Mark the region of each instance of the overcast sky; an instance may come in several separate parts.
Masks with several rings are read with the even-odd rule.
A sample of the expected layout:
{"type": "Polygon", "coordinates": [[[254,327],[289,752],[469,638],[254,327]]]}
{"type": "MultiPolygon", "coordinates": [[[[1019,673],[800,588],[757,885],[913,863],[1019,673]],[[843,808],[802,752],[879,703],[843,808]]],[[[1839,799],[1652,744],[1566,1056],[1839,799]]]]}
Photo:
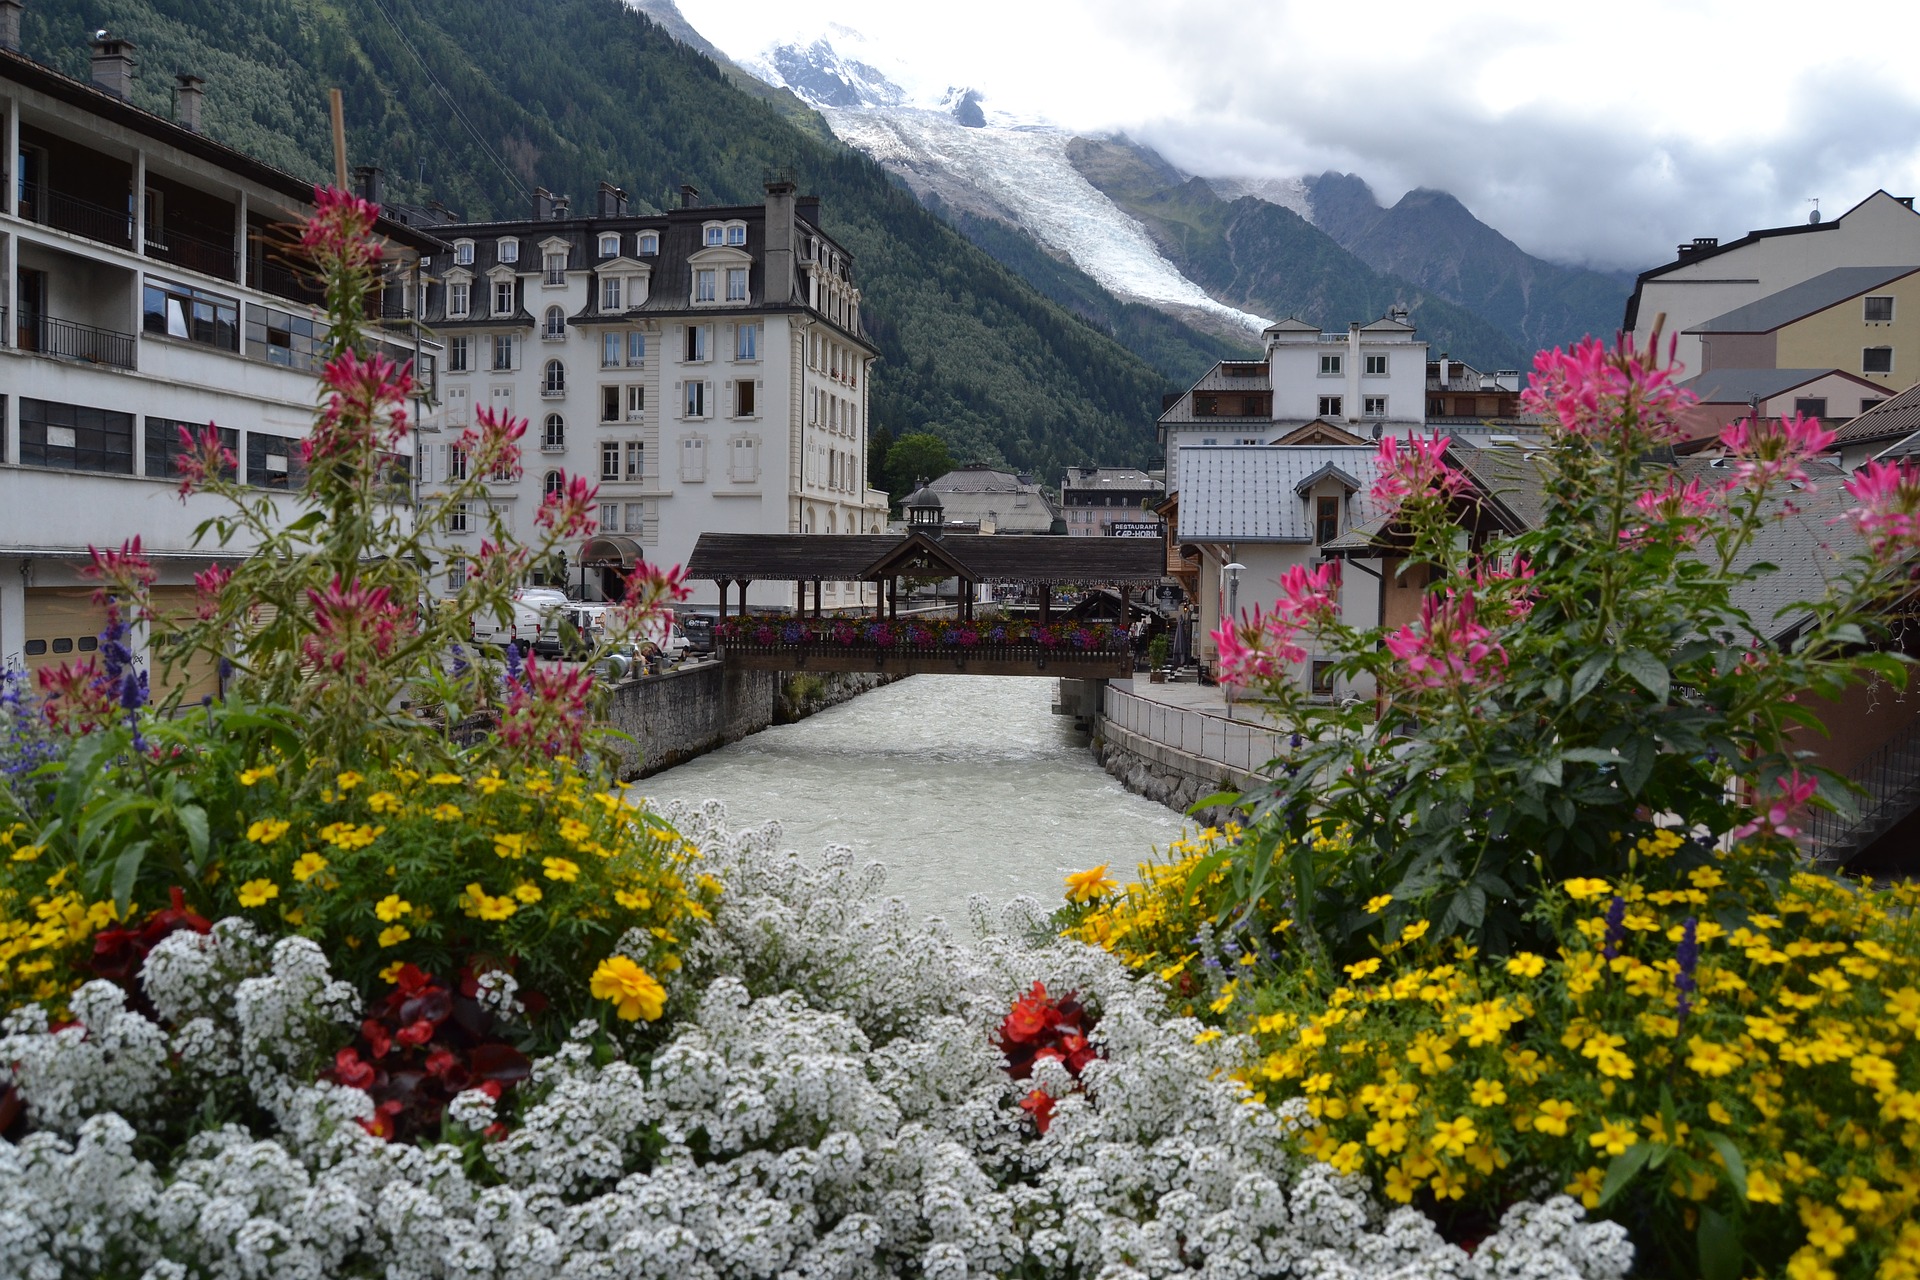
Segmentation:
{"type": "Polygon", "coordinates": [[[1813,205],[1832,217],[1883,186],[1897,195],[1920,193],[1920,3],[1488,3],[1262,3],[1257,0],[975,0],[963,5],[910,0],[678,0],[683,13],[708,39],[741,60],[780,39],[814,38],[829,21],[855,28],[922,82],[974,85],[993,107],[1083,131],[1125,131],[1193,174],[1285,177],[1334,169],[1361,174],[1388,204],[1415,185],[1446,189],[1529,251],[1558,260],[1637,269],[1670,259],[1677,241],[1803,220],[1813,205]]]}

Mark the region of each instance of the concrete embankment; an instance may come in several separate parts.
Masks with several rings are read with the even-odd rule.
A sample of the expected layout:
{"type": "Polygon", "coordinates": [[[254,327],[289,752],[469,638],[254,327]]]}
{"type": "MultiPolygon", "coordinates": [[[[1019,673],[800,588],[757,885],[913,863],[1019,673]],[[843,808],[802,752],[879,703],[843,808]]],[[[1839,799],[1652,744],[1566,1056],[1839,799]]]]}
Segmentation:
{"type": "MultiPolygon", "coordinates": [[[[1221,791],[1242,791],[1258,782],[1258,769],[1281,751],[1280,735],[1269,728],[1139,697],[1115,682],[1099,691],[1099,714],[1090,725],[1092,753],[1102,766],[1132,792],[1184,812],[1202,797],[1221,791]]],[[[1208,812],[1202,818],[1225,817],[1225,813],[1208,812]]]]}
{"type": "Polygon", "coordinates": [[[783,673],[730,670],[717,661],[688,665],[661,675],[626,682],[613,687],[606,723],[632,738],[620,744],[619,774],[624,781],[648,776],[780,723],[799,720],[899,678],[872,673],[783,673]]]}

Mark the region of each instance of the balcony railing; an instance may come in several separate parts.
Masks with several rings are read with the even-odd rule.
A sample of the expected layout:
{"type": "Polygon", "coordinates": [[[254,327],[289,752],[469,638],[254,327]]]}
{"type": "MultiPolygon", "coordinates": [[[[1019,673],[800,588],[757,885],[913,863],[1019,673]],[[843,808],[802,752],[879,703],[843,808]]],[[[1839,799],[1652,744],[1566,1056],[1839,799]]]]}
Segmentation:
{"type": "Polygon", "coordinates": [[[1848,779],[1864,789],[1865,794],[1849,797],[1857,803],[1857,813],[1850,817],[1818,809],[1806,810],[1804,834],[1808,844],[1820,859],[1844,862],[1865,849],[1920,805],[1920,722],[1915,723],[1847,772],[1848,779]]]}
{"type": "Polygon", "coordinates": [[[130,334],[47,316],[30,317],[22,316],[15,334],[17,344],[20,349],[52,357],[110,366],[130,370],[136,367],[136,337],[130,334]]]}
{"type": "Polygon", "coordinates": [[[133,221],[129,211],[114,209],[50,190],[40,184],[22,183],[18,208],[20,217],[104,243],[124,247],[131,246],[133,221]]]}
{"type": "Polygon", "coordinates": [[[230,282],[236,278],[236,259],[232,242],[200,237],[177,229],[148,227],[145,248],[146,256],[171,263],[230,282]]]}

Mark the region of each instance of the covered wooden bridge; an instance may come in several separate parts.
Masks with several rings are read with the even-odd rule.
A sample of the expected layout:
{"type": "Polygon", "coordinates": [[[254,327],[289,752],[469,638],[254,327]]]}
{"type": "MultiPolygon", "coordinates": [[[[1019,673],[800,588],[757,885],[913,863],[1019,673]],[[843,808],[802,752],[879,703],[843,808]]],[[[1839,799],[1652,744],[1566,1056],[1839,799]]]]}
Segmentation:
{"type": "Polygon", "coordinates": [[[1125,603],[1132,591],[1157,585],[1164,573],[1162,546],[1154,540],[933,533],[917,530],[901,535],[784,535],[702,534],[687,565],[688,577],[716,581],[722,606],[715,643],[726,662],[753,669],[1017,675],[1128,676],[1133,672],[1133,655],[1126,627],[1056,618],[1052,606],[1053,590],[1066,585],[1112,587],[1125,603]],[[955,579],[962,585],[956,617],[937,619],[900,613],[904,582],[955,579]],[[975,600],[982,585],[1020,587],[1038,596],[1037,619],[978,617],[975,600]],[[744,606],[750,582],[795,582],[796,610],[789,615],[751,615],[744,606]],[[880,587],[872,610],[827,614],[822,606],[824,582],[866,582],[880,587]],[[728,617],[730,588],[739,587],[740,609],[728,617]]]}

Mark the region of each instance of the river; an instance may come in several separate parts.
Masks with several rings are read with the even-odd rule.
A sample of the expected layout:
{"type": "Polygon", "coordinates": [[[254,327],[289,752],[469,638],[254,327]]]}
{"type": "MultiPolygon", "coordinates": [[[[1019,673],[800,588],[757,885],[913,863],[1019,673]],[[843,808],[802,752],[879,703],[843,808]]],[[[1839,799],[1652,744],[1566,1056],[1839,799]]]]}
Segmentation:
{"type": "Polygon", "coordinates": [[[1093,761],[1085,738],[1049,709],[1056,685],[1051,679],[921,675],[875,690],[793,725],[778,726],[636,783],[635,792],[661,800],[722,799],[736,828],[778,818],[784,827],[782,846],[814,855],[830,842],[852,846],[862,861],[879,860],[889,868],[884,892],[901,895],[919,913],[941,915],[964,934],[968,894],[984,891],[997,903],[1026,892],[1049,904],[1060,900],[1064,874],[1105,862],[1117,880],[1131,880],[1135,865],[1177,836],[1187,821],[1176,812],[1128,792],[1093,761]]]}

